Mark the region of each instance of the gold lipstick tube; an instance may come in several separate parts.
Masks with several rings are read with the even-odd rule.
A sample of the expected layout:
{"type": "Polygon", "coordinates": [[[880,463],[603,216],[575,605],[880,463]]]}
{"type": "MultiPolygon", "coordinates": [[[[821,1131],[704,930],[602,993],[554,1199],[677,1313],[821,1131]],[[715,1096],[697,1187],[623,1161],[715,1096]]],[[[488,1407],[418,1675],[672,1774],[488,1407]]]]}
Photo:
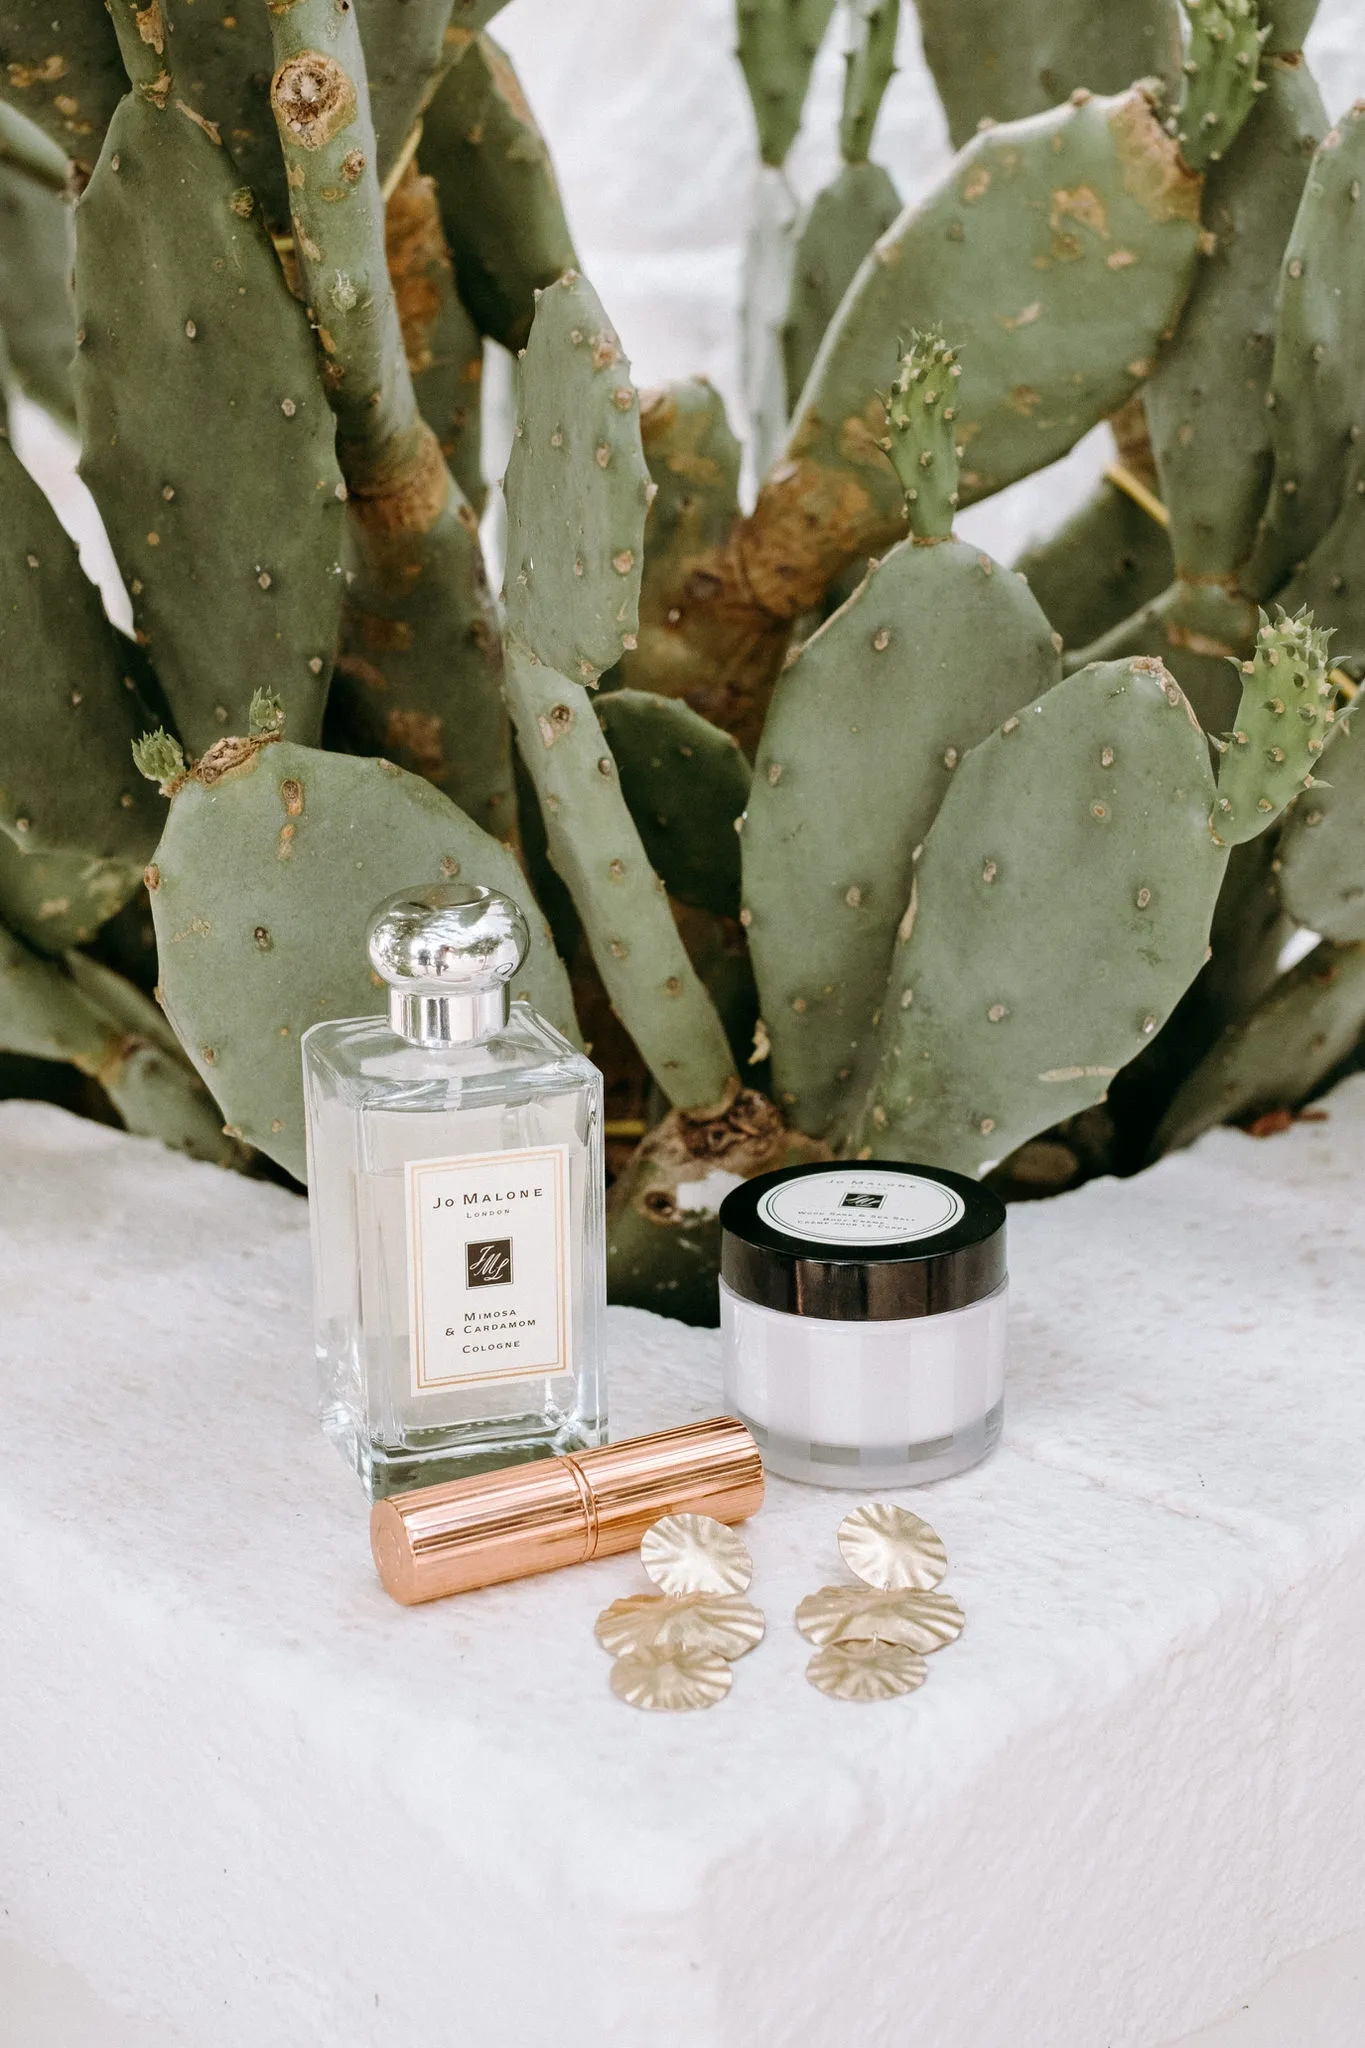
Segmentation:
{"type": "Polygon", "coordinates": [[[715,1418],[551,1460],[523,1464],[408,1493],[376,1503],[371,1514],[371,1546],[381,1582],[395,1600],[409,1605],[634,1549],[653,1522],[670,1513],[695,1511],[731,1524],[756,1512],[764,1497],[764,1475],[759,1451],[747,1428],[730,1417],[715,1418]]]}

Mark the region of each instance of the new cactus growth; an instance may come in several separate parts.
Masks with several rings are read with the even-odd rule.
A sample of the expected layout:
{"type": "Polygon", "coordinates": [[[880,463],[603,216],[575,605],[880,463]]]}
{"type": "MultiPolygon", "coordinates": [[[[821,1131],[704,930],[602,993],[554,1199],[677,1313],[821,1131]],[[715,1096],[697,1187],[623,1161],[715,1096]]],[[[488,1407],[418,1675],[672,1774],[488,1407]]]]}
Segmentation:
{"type": "Polygon", "coordinates": [[[1184,89],[1178,111],[1171,117],[1170,129],[1179,141],[1182,157],[1191,168],[1201,170],[1218,161],[1236,137],[1258,92],[1266,90],[1257,75],[1260,46],[1270,31],[1260,29],[1255,0],[1181,0],[1190,23],[1189,44],[1183,65],[1184,89]]]}
{"type": "Polygon", "coordinates": [[[1252,659],[1242,665],[1243,689],[1236,726],[1224,742],[1210,827],[1221,845],[1239,844],[1259,834],[1301,791],[1311,789],[1335,716],[1327,670],[1328,632],[1315,628],[1308,613],[1291,618],[1281,610],[1273,623],[1263,615],[1252,659]]]}

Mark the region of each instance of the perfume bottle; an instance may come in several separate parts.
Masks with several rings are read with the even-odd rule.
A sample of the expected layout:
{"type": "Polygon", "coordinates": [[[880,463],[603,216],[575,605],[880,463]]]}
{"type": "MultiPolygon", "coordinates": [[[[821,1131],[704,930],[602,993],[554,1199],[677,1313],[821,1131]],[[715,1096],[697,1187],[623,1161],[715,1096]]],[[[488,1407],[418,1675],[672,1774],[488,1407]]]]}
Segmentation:
{"type": "Polygon", "coordinates": [[[323,1425],[376,1498],[500,1466],[595,1446],[606,1439],[602,1349],[605,1282],[602,1081],[596,1068],[507,986],[528,952],[528,928],[515,902],[490,889],[453,883],[404,890],[379,906],[367,931],[370,962],[389,988],[388,1016],[319,1022],[302,1039],[307,1118],[316,1349],[323,1385],[323,1425]]]}

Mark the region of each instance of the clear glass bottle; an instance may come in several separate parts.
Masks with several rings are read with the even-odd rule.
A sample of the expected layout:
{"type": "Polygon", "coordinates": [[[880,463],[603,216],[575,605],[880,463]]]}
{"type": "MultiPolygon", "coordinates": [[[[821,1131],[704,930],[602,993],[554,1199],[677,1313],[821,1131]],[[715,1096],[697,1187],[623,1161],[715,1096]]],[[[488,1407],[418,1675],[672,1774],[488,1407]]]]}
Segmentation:
{"type": "Polygon", "coordinates": [[[596,1068],[507,986],[530,943],[524,919],[512,900],[487,888],[444,884],[401,892],[377,909],[367,934],[370,962],[389,986],[389,1016],[322,1022],[303,1036],[316,1339],[325,1428],[376,1498],[490,1468],[600,1444],[606,1431],[602,1354],[605,1281],[602,1080],[596,1068]]]}

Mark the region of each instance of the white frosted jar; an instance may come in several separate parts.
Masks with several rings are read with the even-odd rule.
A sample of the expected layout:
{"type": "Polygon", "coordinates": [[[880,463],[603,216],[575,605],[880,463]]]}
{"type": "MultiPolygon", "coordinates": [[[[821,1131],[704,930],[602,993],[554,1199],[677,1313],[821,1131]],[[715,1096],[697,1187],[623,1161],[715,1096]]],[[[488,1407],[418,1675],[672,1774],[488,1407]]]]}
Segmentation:
{"type": "Polygon", "coordinates": [[[771,1473],[812,1483],[860,1489],[921,1483],[965,1469],[986,1455],[999,1438],[1003,1414],[1007,1296],[1004,1206],[994,1194],[962,1176],[925,1167],[869,1162],[791,1168],[746,1182],[722,1204],[721,1323],[726,1407],[752,1430],[771,1473]]]}

